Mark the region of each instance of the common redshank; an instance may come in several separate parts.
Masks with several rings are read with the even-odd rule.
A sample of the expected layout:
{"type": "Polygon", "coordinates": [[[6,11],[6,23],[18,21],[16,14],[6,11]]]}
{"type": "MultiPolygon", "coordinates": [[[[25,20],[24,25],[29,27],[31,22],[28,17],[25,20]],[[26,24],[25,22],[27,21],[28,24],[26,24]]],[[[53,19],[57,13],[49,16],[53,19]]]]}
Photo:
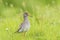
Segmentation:
{"type": "MultiPolygon", "coordinates": [[[[24,12],[23,16],[24,20],[19,27],[20,28],[16,31],[19,33],[25,33],[30,29],[30,23],[28,19],[29,14],[27,13],[29,12],[24,12]]],[[[24,35],[25,35],[26,34],[24,34],[24,35]]]]}

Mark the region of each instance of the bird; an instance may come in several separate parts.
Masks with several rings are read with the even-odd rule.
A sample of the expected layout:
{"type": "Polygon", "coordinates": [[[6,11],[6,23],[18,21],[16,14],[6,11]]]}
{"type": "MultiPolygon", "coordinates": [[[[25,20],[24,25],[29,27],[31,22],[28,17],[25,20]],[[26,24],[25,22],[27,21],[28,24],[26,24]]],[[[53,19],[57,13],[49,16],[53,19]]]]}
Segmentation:
{"type": "Polygon", "coordinates": [[[28,19],[29,14],[27,13],[29,12],[24,12],[23,17],[24,20],[23,21],[16,32],[20,33],[24,33],[24,36],[25,34],[30,28],[30,23],[28,19]]]}

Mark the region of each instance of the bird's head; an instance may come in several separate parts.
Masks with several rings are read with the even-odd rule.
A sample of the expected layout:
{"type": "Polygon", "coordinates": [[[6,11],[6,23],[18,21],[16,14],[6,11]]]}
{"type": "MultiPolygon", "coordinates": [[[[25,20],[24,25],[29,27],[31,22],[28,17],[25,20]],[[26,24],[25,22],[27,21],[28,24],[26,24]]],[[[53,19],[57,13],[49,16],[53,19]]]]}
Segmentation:
{"type": "Polygon", "coordinates": [[[26,11],[25,11],[23,15],[25,17],[29,16],[32,17],[31,14],[26,11]]]}
{"type": "Polygon", "coordinates": [[[29,16],[28,12],[24,12],[23,16],[24,14],[24,18],[25,17],[29,16]]]}

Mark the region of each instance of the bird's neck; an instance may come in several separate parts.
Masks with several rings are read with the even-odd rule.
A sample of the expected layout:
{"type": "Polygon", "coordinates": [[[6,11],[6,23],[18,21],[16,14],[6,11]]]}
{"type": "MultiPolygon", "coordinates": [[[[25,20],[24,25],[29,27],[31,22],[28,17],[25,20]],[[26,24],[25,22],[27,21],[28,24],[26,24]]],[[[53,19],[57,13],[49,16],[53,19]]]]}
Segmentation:
{"type": "Polygon", "coordinates": [[[24,17],[24,21],[28,21],[28,17],[24,17]]]}

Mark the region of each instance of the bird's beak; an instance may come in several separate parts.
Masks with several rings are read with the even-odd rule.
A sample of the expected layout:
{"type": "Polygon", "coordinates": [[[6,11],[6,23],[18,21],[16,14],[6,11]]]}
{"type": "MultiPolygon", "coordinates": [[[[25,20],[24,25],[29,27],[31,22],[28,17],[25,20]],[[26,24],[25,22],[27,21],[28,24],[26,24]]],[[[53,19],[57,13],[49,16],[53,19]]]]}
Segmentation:
{"type": "Polygon", "coordinates": [[[32,17],[31,13],[30,15],[29,13],[28,16],[32,17]]]}

